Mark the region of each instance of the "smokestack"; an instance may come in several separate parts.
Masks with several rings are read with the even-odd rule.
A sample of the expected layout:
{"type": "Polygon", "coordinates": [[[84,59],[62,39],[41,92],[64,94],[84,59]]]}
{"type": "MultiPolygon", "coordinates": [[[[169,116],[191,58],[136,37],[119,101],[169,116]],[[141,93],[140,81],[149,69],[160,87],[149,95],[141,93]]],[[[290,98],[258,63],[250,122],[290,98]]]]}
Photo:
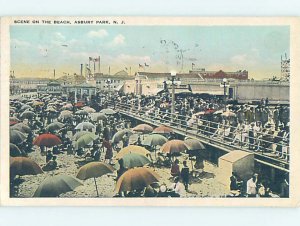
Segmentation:
{"type": "Polygon", "coordinates": [[[55,78],[55,68],[54,70],[54,80],[55,78]]]}
{"type": "Polygon", "coordinates": [[[80,70],[80,74],[82,77],[83,73],[83,64],[81,64],[80,70]]]}

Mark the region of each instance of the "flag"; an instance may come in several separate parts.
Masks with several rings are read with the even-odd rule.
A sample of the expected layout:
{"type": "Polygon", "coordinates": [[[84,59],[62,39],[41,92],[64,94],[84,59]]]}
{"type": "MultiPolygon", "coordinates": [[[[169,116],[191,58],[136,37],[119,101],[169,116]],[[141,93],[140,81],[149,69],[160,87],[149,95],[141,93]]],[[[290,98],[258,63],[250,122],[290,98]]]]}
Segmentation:
{"type": "Polygon", "coordinates": [[[144,70],[144,66],[141,64],[139,64],[139,68],[143,68],[144,70]]]}
{"type": "Polygon", "coordinates": [[[126,72],[128,69],[126,66],[125,68],[126,72]]]}
{"type": "Polygon", "coordinates": [[[89,57],[89,61],[93,61],[93,58],[91,57],[89,57]]]}
{"type": "Polygon", "coordinates": [[[149,65],[148,65],[145,63],[144,62],[145,67],[149,67],[149,65]]]}
{"type": "Polygon", "coordinates": [[[94,62],[99,62],[99,58],[94,58],[94,62]]]}

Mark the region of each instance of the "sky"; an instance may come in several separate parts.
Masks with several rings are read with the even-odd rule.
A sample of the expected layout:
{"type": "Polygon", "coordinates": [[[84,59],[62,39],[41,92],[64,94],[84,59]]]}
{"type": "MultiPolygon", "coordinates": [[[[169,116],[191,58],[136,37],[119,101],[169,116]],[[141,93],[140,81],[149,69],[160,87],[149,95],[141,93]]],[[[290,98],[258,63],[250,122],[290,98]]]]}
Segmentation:
{"type": "MultiPolygon", "coordinates": [[[[67,73],[71,74],[80,73],[80,64],[89,64],[89,57],[96,58],[100,56],[100,71],[107,74],[110,66],[111,75],[124,69],[133,74],[138,71],[159,72],[188,72],[194,63],[194,68],[204,68],[208,71],[226,71],[249,70],[249,78],[260,79],[269,78],[275,76],[280,76],[280,57],[286,53],[289,57],[289,26],[123,26],[110,26],[106,25],[98,26],[44,26],[46,25],[24,26],[11,26],[10,32],[11,44],[11,70],[15,71],[15,77],[53,77],[53,70],[55,69],[57,78],[67,73]],[[143,68],[138,65],[143,65],[143,68]]],[[[94,64],[91,62],[91,71],[94,72],[94,64]]],[[[96,73],[99,67],[96,62],[96,73]]]]}

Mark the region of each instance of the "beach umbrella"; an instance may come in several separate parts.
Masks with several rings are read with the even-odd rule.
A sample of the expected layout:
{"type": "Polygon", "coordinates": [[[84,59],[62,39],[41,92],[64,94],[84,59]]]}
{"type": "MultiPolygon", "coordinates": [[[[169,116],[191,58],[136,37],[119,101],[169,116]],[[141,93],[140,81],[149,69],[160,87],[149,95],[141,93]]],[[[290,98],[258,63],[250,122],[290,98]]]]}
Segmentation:
{"type": "Polygon", "coordinates": [[[17,130],[10,130],[10,143],[16,144],[20,144],[20,143],[24,142],[25,138],[26,140],[26,135],[23,133],[17,130]]]}
{"type": "Polygon", "coordinates": [[[135,168],[127,170],[118,180],[116,184],[116,188],[115,189],[117,193],[123,191],[127,191],[138,190],[142,189],[155,182],[159,182],[159,175],[153,171],[147,168],[141,167],[137,167],[139,168],[135,168]]]}
{"type": "Polygon", "coordinates": [[[84,105],[84,103],[82,102],[77,102],[77,104],[76,102],[74,106],[77,107],[83,107],[84,105]]]}
{"type": "Polygon", "coordinates": [[[72,110],[73,109],[73,105],[70,103],[66,104],[60,109],[65,110],[72,110]]]}
{"type": "Polygon", "coordinates": [[[128,133],[129,137],[130,136],[133,134],[131,130],[127,129],[122,129],[124,130],[121,130],[114,134],[114,135],[112,139],[112,143],[117,143],[121,141],[126,133],[128,133]]]}
{"type": "Polygon", "coordinates": [[[10,120],[10,126],[12,126],[19,123],[19,121],[16,121],[10,120]]]}
{"type": "Polygon", "coordinates": [[[64,110],[60,112],[59,118],[66,119],[67,118],[71,118],[73,113],[74,112],[72,112],[68,110],[64,110]]]}
{"type": "Polygon", "coordinates": [[[187,150],[188,148],[186,144],[185,145],[184,141],[180,140],[171,140],[167,142],[166,142],[161,148],[160,150],[165,153],[170,153],[170,154],[183,152],[187,150]]]}
{"type": "Polygon", "coordinates": [[[92,142],[98,138],[96,135],[90,132],[89,133],[82,135],[75,143],[75,150],[79,150],[77,149],[85,147],[87,146],[92,143],[92,142]]]}
{"type": "Polygon", "coordinates": [[[33,101],[33,104],[31,105],[36,106],[40,106],[44,105],[44,102],[38,101],[33,101]]]}
{"type": "Polygon", "coordinates": [[[90,114],[91,118],[93,121],[106,120],[107,118],[105,114],[103,113],[98,112],[96,113],[92,113],[90,114]]]}
{"type": "Polygon", "coordinates": [[[212,114],[216,111],[213,109],[207,109],[204,114],[206,114],[204,115],[212,114]]]}
{"type": "Polygon", "coordinates": [[[108,108],[107,109],[103,109],[99,112],[106,114],[107,115],[112,115],[116,113],[117,112],[112,109],[108,108]]]}
{"type": "Polygon", "coordinates": [[[193,139],[189,138],[184,141],[184,142],[187,146],[188,150],[192,150],[190,151],[197,150],[205,150],[205,146],[199,141],[195,139],[193,139]]]}
{"type": "Polygon", "coordinates": [[[57,112],[57,111],[54,107],[50,106],[44,111],[51,112],[57,112]]]}
{"type": "Polygon", "coordinates": [[[97,178],[109,173],[113,173],[114,169],[113,167],[105,163],[101,162],[91,162],[87,164],[86,164],[80,168],[76,177],[79,179],[84,180],[91,178],[94,178],[95,188],[96,186],[97,196],[99,197],[98,189],[96,181],[96,177],[97,178]]]}
{"type": "Polygon", "coordinates": [[[145,124],[141,124],[133,128],[133,131],[138,132],[147,133],[151,133],[153,131],[153,127],[149,126],[151,125],[145,124]]]}
{"type": "Polygon", "coordinates": [[[25,111],[27,109],[31,109],[32,111],[32,107],[30,105],[24,104],[23,104],[20,109],[20,111],[25,111]]]}
{"type": "Polygon", "coordinates": [[[45,179],[39,186],[35,192],[33,196],[34,197],[57,197],[62,194],[67,192],[72,191],[79,186],[83,185],[80,181],[73,177],[68,175],[57,175],[53,176],[50,176],[45,179]]]}
{"type": "Polygon", "coordinates": [[[198,112],[194,114],[192,115],[194,116],[200,116],[205,114],[205,111],[200,111],[202,112],[198,112]]]}
{"type": "Polygon", "coordinates": [[[169,134],[173,132],[174,131],[170,128],[165,126],[160,126],[156,128],[153,130],[153,133],[160,134],[169,134]]]}
{"type": "Polygon", "coordinates": [[[225,111],[227,112],[223,112],[221,115],[225,117],[234,117],[237,115],[235,113],[230,111],[225,111]]]}
{"type": "Polygon", "coordinates": [[[84,110],[79,110],[74,113],[77,115],[88,115],[88,112],[84,110]]]}
{"type": "Polygon", "coordinates": [[[157,145],[161,146],[167,142],[168,140],[163,136],[159,134],[150,134],[149,136],[145,138],[144,143],[145,145],[152,146],[157,146],[157,145]]]}
{"type": "Polygon", "coordinates": [[[223,112],[223,110],[218,110],[213,113],[214,114],[222,114],[223,112]]]}
{"type": "Polygon", "coordinates": [[[10,171],[11,175],[15,176],[17,175],[21,176],[26,175],[36,175],[44,172],[42,170],[41,168],[37,163],[30,159],[25,157],[11,157],[10,160],[10,171]]]}
{"type": "Polygon", "coordinates": [[[14,117],[10,117],[10,121],[13,121],[20,122],[20,121],[17,117],[13,116],[14,117]]]}
{"type": "Polygon", "coordinates": [[[122,149],[117,153],[116,158],[116,159],[120,159],[125,155],[129,153],[134,153],[146,156],[150,154],[150,152],[148,150],[143,147],[134,145],[130,145],[122,149]]]}
{"type": "Polygon", "coordinates": [[[82,107],[84,108],[82,109],[88,113],[95,113],[96,111],[96,110],[88,106],[84,106],[86,107],[82,107]]]}
{"type": "Polygon", "coordinates": [[[17,157],[22,156],[22,152],[21,151],[15,144],[11,143],[10,144],[10,156],[13,157],[17,157]]]}
{"type": "Polygon", "coordinates": [[[54,122],[50,124],[46,127],[46,131],[52,131],[59,130],[64,127],[64,124],[59,122],[54,122]]]}
{"type": "Polygon", "coordinates": [[[81,122],[83,123],[79,123],[75,128],[77,130],[88,130],[95,129],[95,127],[92,123],[88,122],[81,122]]]}
{"type": "Polygon", "coordinates": [[[10,127],[12,130],[17,130],[23,133],[29,133],[31,132],[31,128],[23,123],[18,123],[10,127]]]}
{"type": "Polygon", "coordinates": [[[55,135],[48,133],[47,134],[43,134],[38,136],[33,142],[34,145],[41,146],[51,147],[61,144],[62,142],[59,137],[58,137],[55,135]]]}
{"type": "Polygon", "coordinates": [[[77,141],[79,138],[85,134],[90,133],[89,131],[78,131],[80,132],[76,132],[72,138],[72,140],[73,140],[77,141]]]}
{"type": "Polygon", "coordinates": [[[147,164],[151,163],[151,162],[148,158],[143,155],[138,154],[134,153],[128,153],[122,157],[125,169],[126,168],[128,168],[141,167],[147,164]]]}
{"type": "Polygon", "coordinates": [[[26,111],[23,112],[20,117],[24,119],[26,119],[24,118],[30,119],[34,117],[35,117],[36,114],[34,112],[26,110],[26,111]]]}

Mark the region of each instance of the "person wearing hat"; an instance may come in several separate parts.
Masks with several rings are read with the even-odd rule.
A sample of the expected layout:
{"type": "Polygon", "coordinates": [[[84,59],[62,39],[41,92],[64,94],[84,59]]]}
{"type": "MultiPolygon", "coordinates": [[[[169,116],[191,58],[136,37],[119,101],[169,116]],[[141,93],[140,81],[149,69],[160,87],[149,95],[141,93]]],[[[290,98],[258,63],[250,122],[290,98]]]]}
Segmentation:
{"type": "Polygon", "coordinates": [[[275,124],[275,129],[277,132],[279,125],[279,111],[278,106],[276,106],[273,112],[273,120],[275,124]]]}
{"type": "Polygon", "coordinates": [[[180,172],[179,161],[177,158],[173,163],[171,167],[171,174],[173,177],[180,176],[180,172]]]}
{"type": "Polygon", "coordinates": [[[189,179],[189,167],[187,166],[187,162],[185,159],[183,162],[183,167],[180,174],[184,185],[185,186],[185,190],[188,191],[189,179]]]}
{"type": "Polygon", "coordinates": [[[247,181],[247,197],[256,197],[257,191],[257,184],[258,176],[259,175],[255,174],[247,181]]]}
{"type": "Polygon", "coordinates": [[[268,109],[263,108],[261,111],[261,117],[262,125],[265,126],[267,124],[269,117],[267,110],[268,109]]]}
{"type": "Polygon", "coordinates": [[[254,138],[255,134],[255,130],[254,128],[255,124],[253,121],[250,125],[249,132],[249,150],[254,150],[255,146],[254,148],[255,140],[254,138]]]}
{"type": "Polygon", "coordinates": [[[286,160],[288,160],[289,156],[288,153],[289,155],[288,151],[289,153],[289,145],[288,147],[289,142],[289,138],[290,132],[289,125],[286,125],[285,130],[285,134],[283,135],[282,142],[282,155],[279,157],[286,160]]]}
{"type": "Polygon", "coordinates": [[[279,131],[277,135],[277,136],[274,137],[274,143],[276,144],[275,153],[278,157],[281,157],[282,155],[282,144],[283,138],[286,132],[284,128],[284,126],[281,122],[281,124],[279,124],[279,131]]]}

